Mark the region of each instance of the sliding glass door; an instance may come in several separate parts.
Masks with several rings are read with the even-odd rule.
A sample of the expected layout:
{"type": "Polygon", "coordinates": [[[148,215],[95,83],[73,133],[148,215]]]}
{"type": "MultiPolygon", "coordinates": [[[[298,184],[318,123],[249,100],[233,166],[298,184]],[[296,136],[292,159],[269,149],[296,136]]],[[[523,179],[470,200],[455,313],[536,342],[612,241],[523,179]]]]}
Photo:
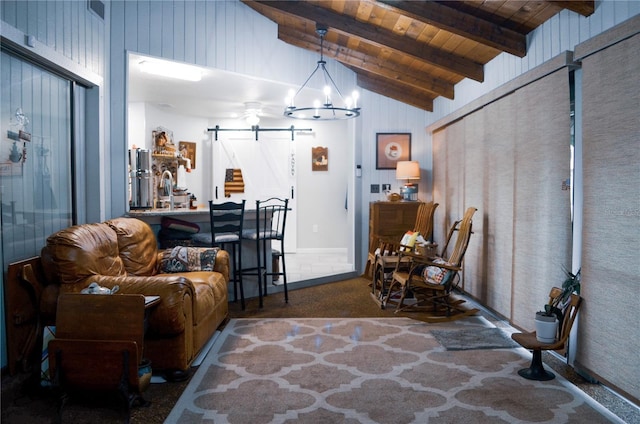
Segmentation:
{"type": "Polygon", "coordinates": [[[1,237],[3,272],[11,262],[39,255],[47,236],[60,229],[71,226],[73,218],[72,173],[72,103],[72,83],[3,49],[1,53],[0,138],[0,159],[1,237]]]}

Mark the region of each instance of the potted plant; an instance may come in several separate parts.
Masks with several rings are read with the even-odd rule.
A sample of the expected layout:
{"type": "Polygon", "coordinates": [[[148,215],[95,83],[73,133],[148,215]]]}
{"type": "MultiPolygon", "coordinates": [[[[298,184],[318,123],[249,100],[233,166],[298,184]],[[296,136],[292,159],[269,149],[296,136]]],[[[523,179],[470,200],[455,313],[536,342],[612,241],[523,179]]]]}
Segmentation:
{"type": "Polygon", "coordinates": [[[538,341],[545,343],[554,343],[558,330],[558,325],[564,320],[563,312],[573,292],[580,294],[580,269],[574,274],[563,266],[563,270],[565,274],[565,279],[558,294],[551,298],[548,303],[544,306],[544,311],[538,311],[536,314],[536,337],[538,341]]]}

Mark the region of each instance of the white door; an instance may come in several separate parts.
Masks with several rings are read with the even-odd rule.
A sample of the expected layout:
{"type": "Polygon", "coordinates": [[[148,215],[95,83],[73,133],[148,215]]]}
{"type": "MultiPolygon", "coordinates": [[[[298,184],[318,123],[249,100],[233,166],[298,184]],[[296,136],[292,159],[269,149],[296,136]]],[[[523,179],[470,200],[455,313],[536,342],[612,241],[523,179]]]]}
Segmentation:
{"type": "Polygon", "coordinates": [[[246,199],[246,209],[255,209],[255,200],[265,200],[271,197],[285,198],[289,200],[285,236],[285,252],[291,253],[296,251],[296,196],[295,142],[291,141],[290,133],[284,132],[260,133],[257,141],[254,132],[243,132],[233,133],[218,133],[218,141],[213,140],[214,187],[213,198],[220,202],[225,201],[224,192],[225,174],[227,169],[241,169],[244,183],[244,193],[230,193],[228,200],[233,201],[238,201],[246,199]]]}

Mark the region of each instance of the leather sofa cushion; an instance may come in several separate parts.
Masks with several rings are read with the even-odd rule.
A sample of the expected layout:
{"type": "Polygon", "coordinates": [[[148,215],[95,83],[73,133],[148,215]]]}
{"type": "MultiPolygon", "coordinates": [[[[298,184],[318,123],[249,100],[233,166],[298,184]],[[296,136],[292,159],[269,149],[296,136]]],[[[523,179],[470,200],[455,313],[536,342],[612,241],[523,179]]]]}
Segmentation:
{"type": "MultiPolygon", "coordinates": [[[[126,271],[122,260],[118,255],[118,242],[116,235],[110,227],[103,223],[95,223],[73,226],[57,232],[48,237],[47,244],[41,251],[41,258],[45,273],[49,277],[53,276],[57,277],[56,283],[73,285],[82,282],[95,275],[118,276],[126,276],[126,271]]],[[[85,287],[80,284],[77,291],[85,287]]]]}
{"type": "Polygon", "coordinates": [[[116,218],[106,222],[113,230],[117,236],[117,242],[119,250],[119,254],[125,268],[128,273],[139,276],[148,276],[156,274],[157,264],[157,242],[153,231],[149,225],[142,220],[129,218],[116,218]]]}
{"type": "Polygon", "coordinates": [[[227,289],[227,285],[221,274],[209,272],[190,272],[182,275],[188,276],[194,287],[196,294],[195,298],[198,300],[194,304],[194,325],[204,322],[206,317],[210,314],[220,302],[226,302],[225,293],[221,292],[227,289]]]}

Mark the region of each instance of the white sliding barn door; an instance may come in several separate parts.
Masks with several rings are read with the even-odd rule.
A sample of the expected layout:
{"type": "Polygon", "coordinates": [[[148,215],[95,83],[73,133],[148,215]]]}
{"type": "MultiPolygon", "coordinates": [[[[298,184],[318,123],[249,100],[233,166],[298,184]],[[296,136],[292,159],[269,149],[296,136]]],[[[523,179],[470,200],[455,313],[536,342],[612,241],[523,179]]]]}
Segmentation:
{"type": "Polygon", "coordinates": [[[246,198],[246,209],[255,209],[255,200],[265,200],[271,197],[285,198],[289,200],[289,210],[287,217],[285,236],[285,252],[295,252],[297,235],[296,203],[297,197],[296,188],[295,145],[288,132],[278,133],[260,133],[257,142],[254,132],[218,133],[218,141],[214,140],[213,157],[214,192],[213,197],[217,203],[225,202],[224,182],[226,169],[241,169],[244,183],[244,193],[230,193],[228,201],[240,201],[246,198]]]}

